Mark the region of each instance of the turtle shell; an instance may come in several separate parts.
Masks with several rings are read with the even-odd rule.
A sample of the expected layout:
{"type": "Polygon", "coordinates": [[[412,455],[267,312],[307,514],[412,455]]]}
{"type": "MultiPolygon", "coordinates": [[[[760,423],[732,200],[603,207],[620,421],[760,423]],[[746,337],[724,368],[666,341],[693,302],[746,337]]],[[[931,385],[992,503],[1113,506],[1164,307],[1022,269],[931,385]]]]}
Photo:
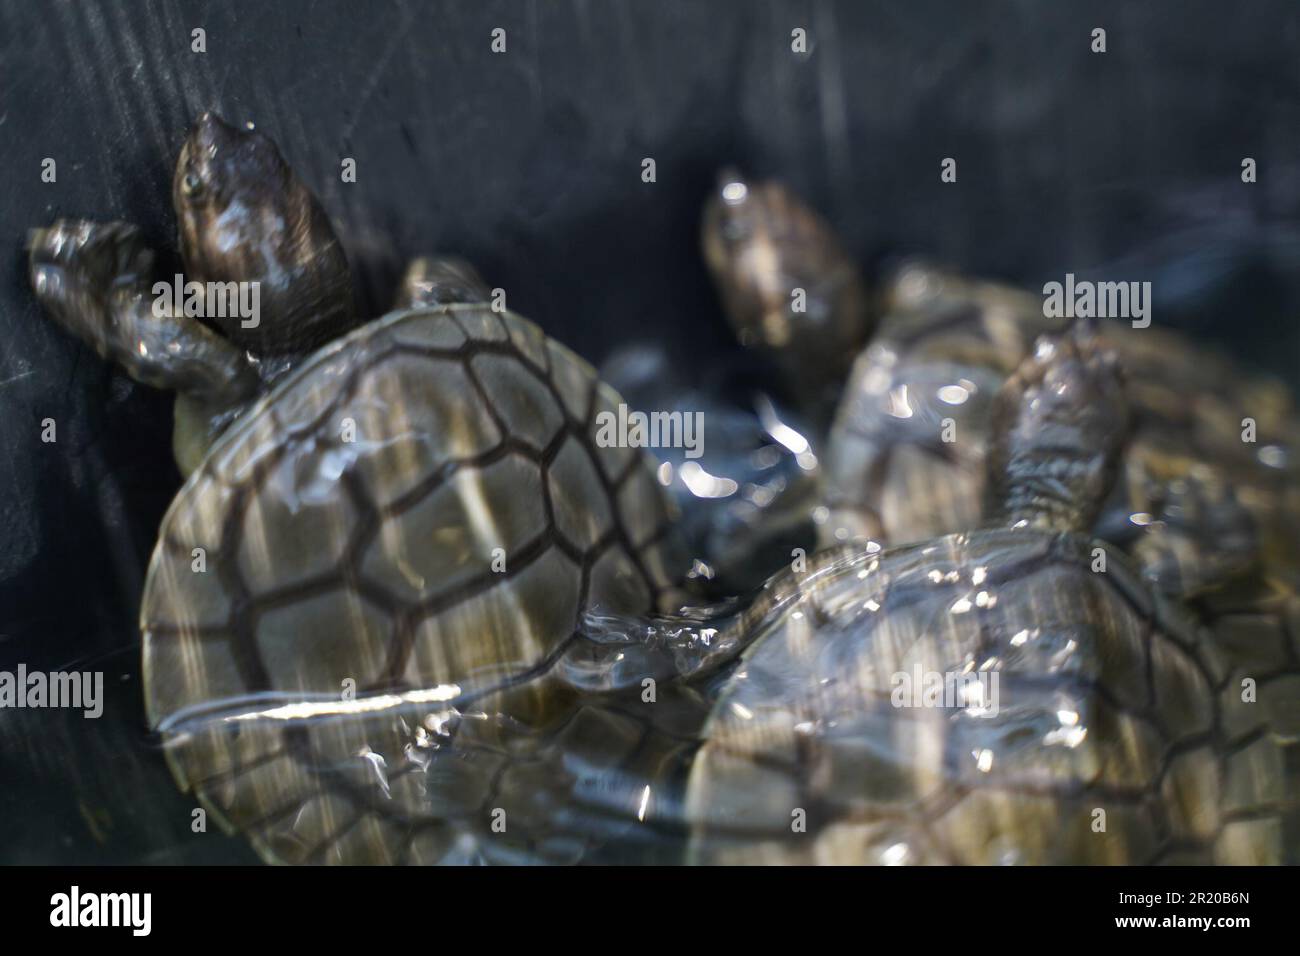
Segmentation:
{"type": "Polygon", "coordinates": [[[1040,334],[1060,332],[1064,324],[1031,312],[1017,295],[994,285],[972,284],[951,289],[952,279],[919,266],[909,266],[886,288],[886,316],[873,343],[858,358],[843,392],[824,455],[824,510],[817,515],[821,545],[828,547],[855,539],[904,544],[979,525],[982,511],[984,462],[991,403],[1003,380],[1018,366],[1040,334]]]}
{"type": "MultiPolygon", "coordinates": [[[[1283,752],[1277,739],[1259,731],[1259,716],[1243,701],[1217,651],[1177,608],[1148,593],[1117,553],[1080,537],[1019,529],[983,531],[882,552],[843,548],[831,551],[807,572],[775,579],[752,624],[756,636],[716,705],[688,783],[693,859],[705,863],[1050,863],[1265,862],[1279,859],[1284,798],[1283,752]]],[[[1286,700],[1289,687],[1260,691],[1286,700]]]]}
{"type": "Polygon", "coordinates": [[[544,859],[582,854],[571,842],[546,847],[545,813],[535,812],[554,761],[538,756],[546,747],[579,755],[596,740],[607,762],[635,752],[640,730],[608,712],[582,709],[572,673],[582,615],[593,608],[640,616],[668,601],[681,566],[668,509],[647,455],[597,443],[596,415],[621,401],[581,359],[518,316],[475,304],[393,313],[316,352],[223,436],[184,485],[163,521],[143,597],[141,620],[148,718],[163,733],[174,774],[230,830],[245,832],[267,861],[378,862],[502,858],[526,844],[544,859]],[[474,834],[500,836],[483,852],[474,834]]]}
{"type": "MultiPolygon", "coordinates": [[[[874,344],[859,357],[840,405],[825,455],[826,489],[819,534],[824,546],[865,537],[896,545],[981,525],[989,402],[1005,377],[1020,363],[1040,334],[1059,332],[1066,320],[1043,317],[1041,298],[993,284],[968,280],[915,263],[899,271],[885,295],[890,311],[874,344]]],[[[1169,593],[1186,594],[1243,570],[1256,553],[1300,570],[1300,462],[1287,459],[1297,442],[1288,392],[1275,380],[1249,376],[1233,364],[1169,331],[1104,322],[1103,335],[1121,357],[1136,425],[1116,491],[1096,529],[1101,536],[1136,550],[1145,529],[1175,532],[1179,546],[1141,563],[1169,593]],[[1242,419],[1256,419],[1257,442],[1242,442],[1242,419]]]]}

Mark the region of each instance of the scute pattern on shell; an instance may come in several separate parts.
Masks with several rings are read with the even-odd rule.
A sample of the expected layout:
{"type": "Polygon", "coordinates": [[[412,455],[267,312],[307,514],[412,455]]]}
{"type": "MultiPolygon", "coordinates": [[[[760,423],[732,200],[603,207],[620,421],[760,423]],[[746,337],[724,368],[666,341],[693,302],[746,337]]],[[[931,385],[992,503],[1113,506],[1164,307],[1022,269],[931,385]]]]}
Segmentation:
{"type": "Polygon", "coordinates": [[[863,538],[899,545],[980,525],[982,506],[985,442],[992,398],[1003,381],[1027,355],[1038,335],[1061,332],[1066,322],[1044,318],[1029,295],[990,284],[958,279],[916,263],[901,269],[881,295],[886,313],[871,344],[858,356],[845,387],[824,455],[826,517],[818,527],[823,547],[863,538]],[[952,419],[952,440],[944,440],[943,420],[952,419]]]}
{"type": "Polygon", "coordinates": [[[605,748],[594,760],[629,761],[629,777],[652,778],[666,750],[647,746],[640,725],[611,706],[585,706],[569,673],[601,662],[576,632],[586,608],[645,615],[667,599],[680,566],[665,500],[653,479],[637,494],[622,493],[652,467],[640,451],[596,446],[594,416],[620,402],[585,363],[518,316],[465,305],[392,314],[321,350],[233,427],[184,486],[164,521],[141,608],[148,715],[163,730],[174,773],[229,829],[244,831],[267,860],[297,862],[427,862],[488,857],[577,858],[587,850],[579,839],[549,835],[561,825],[549,811],[596,740],[605,748]],[[503,806],[510,813],[510,838],[475,843],[503,806]],[[347,679],[370,708],[338,708],[347,679]],[[493,548],[504,548],[505,571],[492,570],[493,548]],[[192,571],[195,548],[203,548],[206,571],[192,571]]]}
{"type": "MultiPolygon", "coordinates": [[[[827,511],[818,533],[824,547],[864,537],[899,545],[981,525],[989,404],[995,391],[1042,334],[1060,332],[1070,320],[1044,317],[1041,297],[996,284],[968,279],[916,262],[898,272],[883,295],[888,311],[872,344],[858,359],[845,389],[825,455],[827,511]],[[944,441],[942,420],[951,418],[954,428],[944,441]]],[[[1122,321],[1102,321],[1102,337],[1118,352],[1137,426],[1122,460],[1122,474],[1096,533],[1148,537],[1168,525],[1183,540],[1159,547],[1179,547],[1159,570],[1149,569],[1168,593],[1188,593],[1242,569],[1254,532],[1267,559],[1300,568],[1300,435],[1287,389],[1278,381],[1249,375],[1233,363],[1171,331],[1153,326],[1135,330],[1122,321]],[[1242,442],[1242,418],[1257,421],[1258,442],[1242,442]],[[1129,515],[1146,513],[1152,521],[1143,530],[1129,524],[1129,515]]]]}
{"type": "Polygon", "coordinates": [[[1285,685],[1260,689],[1273,704],[1244,704],[1219,647],[1179,609],[1148,593],[1113,551],[1103,574],[1090,571],[1094,543],[1072,535],[990,529],[880,553],[848,548],[829,553],[804,574],[777,578],[759,608],[760,629],[716,707],[691,773],[687,811],[694,824],[693,857],[705,863],[1024,863],[1277,862],[1287,809],[1284,727],[1265,728],[1270,707],[1286,709],[1295,697],[1285,685]],[[999,673],[996,716],[965,708],[893,706],[896,673],[999,673]],[[1105,832],[1094,832],[1095,809],[1106,810],[1105,832]],[[806,833],[792,826],[800,810],[805,815],[806,833]]]}

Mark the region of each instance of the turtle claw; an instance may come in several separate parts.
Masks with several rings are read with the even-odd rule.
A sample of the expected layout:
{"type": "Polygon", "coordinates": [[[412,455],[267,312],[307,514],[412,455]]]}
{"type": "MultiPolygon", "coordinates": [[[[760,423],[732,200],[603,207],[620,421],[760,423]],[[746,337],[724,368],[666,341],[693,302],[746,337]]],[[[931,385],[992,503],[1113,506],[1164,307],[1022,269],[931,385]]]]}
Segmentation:
{"type": "Polygon", "coordinates": [[[76,272],[76,285],[83,287],[88,294],[106,296],[114,286],[137,281],[148,276],[153,267],[154,253],[145,245],[137,226],[121,221],[102,223],[85,220],[58,220],[49,227],[29,230],[26,247],[30,258],[31,281],[38,297],[58,296],[74,278],[67,273],[76,272]]]}
{"type": "Polygon", "coordinates": [[[120,221],[101,223],[83,220],[58,220],[48,228],[29,231],[27,243],[31,284],[38,298],[57,324],[95,349],[100,356],[121,366],[136,380],[152,386],[190,392],[222,404],[245,400],[257,390],[258,377],[242,352],[198,322],[183,316],[156,315],[149,287],[154,258],[136,226],[120,221]]]}

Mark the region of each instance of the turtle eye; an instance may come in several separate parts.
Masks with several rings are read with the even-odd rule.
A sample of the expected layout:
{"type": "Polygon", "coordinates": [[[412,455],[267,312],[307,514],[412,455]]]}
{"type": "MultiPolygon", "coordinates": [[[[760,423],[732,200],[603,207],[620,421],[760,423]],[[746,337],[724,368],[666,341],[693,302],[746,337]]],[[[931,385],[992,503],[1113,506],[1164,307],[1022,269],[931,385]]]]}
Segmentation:
{"type": "Polygon", "coordinates": [[[203,182],[201,178],[198,174],[191,170],[186,173],[182,179],[181,186],[183,194],[190,199],[196,199],[202,195],[203,189],[203,182]]]}

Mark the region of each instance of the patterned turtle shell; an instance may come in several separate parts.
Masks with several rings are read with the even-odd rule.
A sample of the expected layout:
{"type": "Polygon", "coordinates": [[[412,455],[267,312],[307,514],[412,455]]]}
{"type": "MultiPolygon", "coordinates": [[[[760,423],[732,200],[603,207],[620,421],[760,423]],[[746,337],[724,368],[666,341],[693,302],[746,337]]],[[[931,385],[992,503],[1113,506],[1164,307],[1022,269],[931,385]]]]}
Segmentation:
{"type": "Polygon", "coordinates": [[[148,718],[163,734],[174,775],[227,829],[245,833],[265,860],[280,862],[428,862],[485,859],[574,859],[590,848],[550,833],[559,828],[545,783],[567,754],[569,772],[591,748],[606,762],[627,759],[631,775],[651,776],[654,759],[636,722],[581,706],[584,665],[578,622],[592,609],[643,616],[667,600],[681,567],[665,499],[643,452],[597,444],[596,416],[620,403],[587,364],[522,318],[478,305],[456,305],[387,315],[317,352],[225,434],[182,489],[164,520],[140,610],[148,718]]]}
{"type": "Polygon", "coordinates": [[[1098,572],[1098,544],[1078,535],[1010,528],[945,536],[923,544],[877,552],[847,546],[827,553],[803,574],[787,572],[773,582],[754,616],[755,637],[716,707],[691,774],[686,812],[694,825],[693,858],[701,863],[1260,863],[1280,860],[1288,779],[1282,747],[1258,726],[1273,701],[1295,700],[1284,686],[1261,691],[1261,703],[1247,703],[1221,655],[1176,604],[1149,594],[1118,553],[1105,550],[1105,572],[1098,572]]]}
{"type": "MultiPolygon", "coordinates": [[[[1263,706],[1231,710],[1238,730],[1285,744],[1300,741],[1300,721],[1293,702],[1300,700],[1300,595],[1300,487],[1289,451],[1297,447],[1287,391],[1276,381],[1248,376],[1231,363],[1167,331],[1108,323],[1102,332],[1122,358],[1137,425],[1122,460],[1121,477],[1095,532],[1130,551],[1147,582],[1184,599],[1212,637],[1238,690],[1245,679],[1259,684],[1263,706]],[[1242,418],[1250,416],[1257,422],[1257,442],[1242,442],[1242,418]]],[[[828,512],[822,531],[827,541],[867,537],[893,542],[919,540],[981,523],[989,406],[993,393],[1039,333],[1058,324],[1042,315],[1041,300],[1026,293],[913,264],[900,271],[888,292],[892,309],[877,344],[861,356],[841,406],[827,456],[828,512]],[[950,420],[952,442],[943,441],[944,419],[950,420]]],[[[1287,826],[1296,827],[1300,808],[1292,805],[1287,826]]],[[[1300,840],[1294,836],[1287,843],[1294,861],[1300,840]]]]}
{"type": "MultiPolygon", "coordinates": [[[[1041,298],[1010,288],[958,276],[912,262],[899,271],[884,293],[888,313],[873,344],[859,357],[842,399],[825,455],[826,487],[820,534],[824,546],[865,537],[896,545],[980,525],[989,401],[1041,334],[1059,332],[1066,320],[1043,317],[1041,298]]],[[[1099,535],[1139,553],[1144,572],[1169,593],[1188,594],[1240,571],[1258,552],[1271,562],[1300,569],[1300,462],[1289,457],[1299,446],[1289,394],[1281,382],[1257,376],[1169,331],[1110,322],[1102,330],[1127,370],[1127,388],[1137,421],[1125,458],[1123,476],[1097,528],[1099,535]],[[1243,418],[1256,422],[1255,442],[1242,441],[1243,418]],[[1153,536],[1142,533],[1147,527],[1161,533],[1160,554],[1153,536]]]]}

